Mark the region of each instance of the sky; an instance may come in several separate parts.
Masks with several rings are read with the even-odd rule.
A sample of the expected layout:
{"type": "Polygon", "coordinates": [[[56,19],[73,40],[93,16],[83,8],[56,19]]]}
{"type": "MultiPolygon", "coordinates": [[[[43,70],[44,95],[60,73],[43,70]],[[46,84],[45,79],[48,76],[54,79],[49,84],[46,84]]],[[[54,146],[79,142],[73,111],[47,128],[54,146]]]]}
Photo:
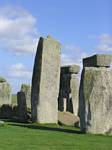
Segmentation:
{"type": "Polygon", "coordinates": [[[61,64],[64,65],[77,64],[82,66],[82,59],[88,56],[96,54],[112,54],[112,0],[0,0],[0,76],[5,77],[12,87],[12,92],[15,93],[20,90],[21,83],[31,84],[32,73],[35,55],[36,50],[38,42],[40,36],[46,37],[47,35],[51,35],[52,37],[60,42],[62,46],[61,51],[61,64]]]}

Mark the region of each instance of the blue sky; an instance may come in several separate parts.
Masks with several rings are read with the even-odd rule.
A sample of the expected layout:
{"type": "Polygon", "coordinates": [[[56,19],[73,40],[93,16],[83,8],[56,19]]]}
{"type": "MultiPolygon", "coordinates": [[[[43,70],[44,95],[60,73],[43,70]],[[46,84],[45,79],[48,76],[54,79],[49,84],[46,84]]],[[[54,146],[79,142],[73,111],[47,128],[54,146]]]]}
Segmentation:
{"type": "Polygon", "coordinates": [[[31,81],[32,71],[35,54],[37,44],[40,36],[44,36],[45,37],[49,34],[61,42],[62,46],[61,59],[62,57],[62,64],[77,64],[81,65],[81,61],[83,57],[89,56],[98,53],[105,53],[112,54],[112,7],[112,0],[28,0],[0,0],[0,76],[4,76],[12,86],[12,91],[15,92],[19,90],[21,83],[30,83],[31,81]]]}

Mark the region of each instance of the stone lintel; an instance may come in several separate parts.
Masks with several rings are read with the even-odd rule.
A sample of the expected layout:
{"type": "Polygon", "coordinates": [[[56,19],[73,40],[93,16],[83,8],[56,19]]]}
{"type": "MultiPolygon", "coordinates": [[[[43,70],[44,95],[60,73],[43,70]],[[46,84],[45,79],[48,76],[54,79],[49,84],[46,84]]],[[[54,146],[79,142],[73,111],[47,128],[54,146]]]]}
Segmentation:
{"type": "Polygon", "coordinates": [[[61,69],[61,73],[64,74],[78,74],[80,70],[80,66],[76,65],[69,65],[67,66],[62,66],[61,69]]]}
{"type": "Polygon", "coordinates": [[[101,54],[97,54],[92,56],[91,56],[83,59],[83,66],[86,67],[110,67],[112,60],[112,55],[101,54]]]}

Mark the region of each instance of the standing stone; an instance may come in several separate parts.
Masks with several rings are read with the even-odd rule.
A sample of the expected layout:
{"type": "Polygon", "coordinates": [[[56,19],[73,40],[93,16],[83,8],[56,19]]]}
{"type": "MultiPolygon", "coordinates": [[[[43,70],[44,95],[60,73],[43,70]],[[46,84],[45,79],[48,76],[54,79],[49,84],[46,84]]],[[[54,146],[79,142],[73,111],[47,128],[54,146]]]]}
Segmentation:
{"type": "Polygon", "coordinates": [[[33,122],[46,123],[57,123],[58,119],[58,107],[57,100],[59,92],[59,88],[60,72],[60,43],[57,41],[56,41],[49,36],[47,38],[43,38],[41,37],[39,41],[36,55],[35,60],[33,72],[32,83],[31,102],[32,116],[32,120],[33,122]]]}
{"type": "Polygon", "coordinates": [[[4,78],[0,77],[0,106],[2,106],[4,104],[11,104],[11,88],[9,84],[8,82],[7,84],[7,82],[4,78]]]}
{"type": "Polygon", "coordinates": [[[21,91],[25,93],[26,101],[27,108],[31,108],[31,86],[26,84],[22,84],[21,87],[21,91]]]}
{"type": "Polygon", "coordinates": [[[105,66],[104,64],[104,60],[102,63],[102,57],[99,55],[94,56],[89,58],[84,59],[83,62],[84,67],[82,72],[80,88],[80,99],[79,104],[80,122],[81,130],[85,132],[87,132],[97,134],[112,134],[112,71],[109,67],[111,62],[111,57],[104,55],[105,57],[105,66]],[[86,65],[85,63],[86,60],[86,65]],[[109,57],[109,61],[108,59],[109,57]],[[89,65],[90,63],[90,67],[89,65]]]}
{"type": "Polygon", "coordinates": [[[78,97],[79,85],[77,75],[80,69],[80,67],[76,65],[73,65],[69,66],[65,66],[61,67],[61,73],[60,86],[60,90],[58,102],[58,110],[60,111],[64,111],[65,109],[65,102],[66,104],[66,111],[68,111],[72,113],[77,116],[78,114],[78,100],[79,102],[78,97]]]}
{"type": "Polygon", "coordinates": [[[26,102],[25,93],[23,92],[18,92],[17,95],[18,111],[18,117],[19,121],[24,122],[26,122],[27,118],[27,111],[26,102]]]}

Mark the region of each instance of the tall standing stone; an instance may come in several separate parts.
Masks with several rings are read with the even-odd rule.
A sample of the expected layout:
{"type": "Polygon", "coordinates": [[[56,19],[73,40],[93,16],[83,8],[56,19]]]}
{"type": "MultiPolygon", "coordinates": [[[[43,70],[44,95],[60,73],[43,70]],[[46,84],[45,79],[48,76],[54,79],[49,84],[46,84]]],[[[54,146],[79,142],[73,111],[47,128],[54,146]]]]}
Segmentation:
{"type": "Polygon", "coordinates": [[[112,57],[112,56],[108,55],[96,55],[91,57],[83,59],[83,65],[84,67],[82,72],[80,88],[80,99],[79,104],[80,122],[81,130],[87,132],[97,134],[112,134],[112,70],[109,68],[111,63],[112,57]]]}
{"type": "Polygon", "coordinates": [[[42,123],[57,123],[58,117],[58,112],[57,114],[58,109],[58,105],[57,102],[59,90],[60,72],[60,43],[57,41],[56,41],[49,36],[47,38],[43,38],[41,37],[38,44],[37,51],[35,59],[34,67],[33,71],[32,84],[31,101],[32,117],[32,121],[42,123]]]}
{"type": "Polygon", "coordinates": [[[25,93],[23,92],[18,92],[17,95],[18,111],[18,117],[19,121],[24,122],[28,121],[27,120],[27,111],[26,100],[25,93]]]}
{"type": "Polygon", "coordinates": [[[2,106],[4,104],[11,104],[11,86],[9,84],[4,78],[0,77],[0,106],[2,106]]]}
{"type": "Polygon", "coordinates": [[[21,91],[25,93],[26,101],[27,108],[31,108],[31,86],[26,84],[22,84],[21,87],[21,91]]]}
{"type": "Polygon", "coordinates": [[[60,89],[58,103],[58,110],[61,111],[68,111],[72,113],[76,116],[78,115],[78,103],[79,99],[78,101],[79,89],[79,83],[77,75],[80,69],[81,68],[77,65],[73,65],[69,66],[65,66],[61,67],[61,72],[60,85],[60,89]],[[66,103],[66,107],[65,105],[66,103]]]}

